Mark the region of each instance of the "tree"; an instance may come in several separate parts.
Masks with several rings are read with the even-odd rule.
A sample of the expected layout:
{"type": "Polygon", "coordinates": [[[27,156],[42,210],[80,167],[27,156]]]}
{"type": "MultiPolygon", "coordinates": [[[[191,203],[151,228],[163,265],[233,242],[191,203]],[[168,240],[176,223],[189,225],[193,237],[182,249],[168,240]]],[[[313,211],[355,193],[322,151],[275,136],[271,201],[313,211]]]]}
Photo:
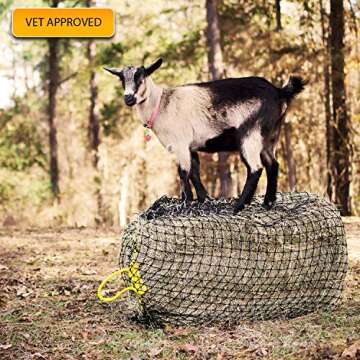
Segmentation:
{"type": "Polygon", "coordinates": [[[342,215],[351,215],[350,183],[351,171],[351,150],[350,127],[350,119],[348,113],[346,98],[344,63],[344,7],[343,0],[331,0],[330,5],[330,27],[331,31],[330,42],[331,66],[331,85],[333,104],[333,119],[331,129],[333,133],[333,152],[332,156],[333,168],[333,174],[335,189],[335,201],[340,207],[340,211],[342,215]]]}
{"type": "MultiPolygon", "coordinates": [[[[207,28],[207,49],[209,73],[210,73],[213,80],[221,79],[224,75],[223,59],[220,41],[220,33],[218,17],[218,0],[206,0],[207,28]]],[[[228,152],[220,152],[218,160],[218,170],[220,181],[220,197],[230,197],[232,192],[232,183],[228,152]]]]}
{"type": "Polygon", "coordinates": [[[320,0],[320,18],[322,34],[322,39],[324,50],[324,63],[323,67],[324,71],[324,99],[325,121],[326,152],[327,176],[327,193],[330,200],[332,200],[333,194],[333,181],[331,168],[332,164],[331,156],[332,152],[331,149],[333,138],[331,124],[332,119],[331,114],[330,72],[329,55],[329,41],[328,30],[325,25],[326,17],[326,13],[323,4],[322,0],[320,0]]]}
{"type": "Polygon", "coordinates": [[[275,4],[276,18],[276,31],[278,31],[282,30],[281,15],[281,5],[280,1],[282,0],[275,0],[275,4]]]}
{"type": "Polygon", "coordinates": [[[98,109],[98,90],[96,77],[96,73],[94,68],[96,49],[96,43],[92,39],[88,41],[86,50],[87,58],[89,65],[90,72],[89,81],[89,96],[90,102],[89,111],[88,134],[89,142],[92,154],[92,160],[94,168],[97,168],[99,160],[100,131],[98,109]]]}
{"type": "Polygon", "coordinates": [[[297,181],[296,172],[296,165],[293,153],[293,147],[291,143],[292,131],[292,126],[290,121],[286,119],[285,118],[284,125],[284,154],[287,165],[288,173],[288,182],[290,191],[294,191],[296,188],[297,181]]]}
{"type": "MultiPolygon", "coordinates": [[[[49,76],[48,91],[48,113],[49,135],[50,163],[50,171],[51,189],[54,196],[58,198],[60,194],[59,181],[58,152],[57,132],[56,117],[56,98],[59,85],[59,76],[60,72],[59,67],[59,38],[50,38],[48,41],[48,48],[49,52],[48,61],[48,72],[49,76]]],[[[57,8],[60,0],[52,0],[51,7],[57,8]]]]}
{"type": "MultiPolygon", "coordinates": [[[[288,183],[290,191],[295,191],[297,182],[296,171],[296,165],[293,153],[293,148],[291,143],[292,133],[292,125],[289,120],[285,119],[283,129],[284,127],[284,142],[282,142],[283,148],[284,157],[287,164],[288,176],[288,183]]],[[[275,0],[276,22],[276,31],[280,31],[283,29],[281,21],[281,5],[280,0],[275,0]]]]}
{"type": "MultiPolygon", "coordinates": [[[[95,67],[96,43],[92,38],[87,43],[86,52],[89,68],[89,94],[90,104],[89,109],[88,132],[89,145],[91,153],[92,163],[96,173],[95,179],[97,204],[97,209],[99,220],[103,220],[103,216],[102,212],[103,207],[103,203],[101,191],[101,178],[98,167],[99,163],[100,128],[99,122],[98,99],[98,91],[95,67]]],[[[90,7],[94,5],[94,1],[90,0],[87,0],[86,6],[90,7]]]]}

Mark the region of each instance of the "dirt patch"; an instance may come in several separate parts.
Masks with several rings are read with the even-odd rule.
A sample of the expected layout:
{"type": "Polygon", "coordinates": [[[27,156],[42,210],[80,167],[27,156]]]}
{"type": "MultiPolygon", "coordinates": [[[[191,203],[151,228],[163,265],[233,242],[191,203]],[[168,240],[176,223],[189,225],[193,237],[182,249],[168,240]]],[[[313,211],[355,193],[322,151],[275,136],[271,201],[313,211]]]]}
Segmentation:
{"type": "Polygon", "coordinates": [[[96,289],[100,280],[117,267],[119,236],[116,232],[82,229],[50,229],[38,231],[0,231],[0,359],[188,359],[242,359],[264,358],[271,359],[336,359],[360,338],[360,259],[358,245],[360,237],[360,225],[355,221],[346,225],[351,265],[347,278],[343,304],[333,313],[317,313],[287,321],[245,322],[233,329],[212,328],[170,327],[163,329],[149,329],[131,319],[134,314],[124,301],[111,305],[102,305],[97,302],[96,289]]]}

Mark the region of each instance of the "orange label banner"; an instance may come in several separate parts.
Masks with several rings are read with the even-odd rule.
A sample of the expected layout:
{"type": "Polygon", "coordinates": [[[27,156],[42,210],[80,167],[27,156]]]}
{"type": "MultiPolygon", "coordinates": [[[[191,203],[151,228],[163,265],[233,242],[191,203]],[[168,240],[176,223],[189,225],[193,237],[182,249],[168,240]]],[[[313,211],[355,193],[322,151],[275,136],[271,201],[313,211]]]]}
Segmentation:
{"type": "Polygon", "coordinates": [[[113,10],[108,8],[17,8],[12,11],[12,34],[16,37],[104,37],[112,37],[115,32],[115,15],[113,10]]]}

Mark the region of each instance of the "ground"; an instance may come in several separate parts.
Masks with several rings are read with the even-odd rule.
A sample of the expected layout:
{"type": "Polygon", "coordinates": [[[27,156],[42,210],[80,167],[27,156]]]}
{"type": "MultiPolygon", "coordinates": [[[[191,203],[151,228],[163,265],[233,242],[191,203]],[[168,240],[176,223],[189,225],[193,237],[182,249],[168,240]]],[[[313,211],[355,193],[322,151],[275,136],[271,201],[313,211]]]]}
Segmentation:
{"type": "Polygon", "coordinates": [[[183,328],[167,326],[163,329],[146,328],[131,320],[126,302],[119,302],[115,305],[101,305],[96,298],[96,289],[101,279],[116,268],[119,239],[117,232],[83,229],[12,230],[6,229],[0,230],[0,359],[206,359],[251,359],[255,358],[276,359],[360,359],[360,219],[347,218],[346,227],[350,259],[350,269],[347,278],[343,304],[333,313],[317,313],[286,321],[246,322],[230,330],[217,327],[205,328],[183,328]]]}

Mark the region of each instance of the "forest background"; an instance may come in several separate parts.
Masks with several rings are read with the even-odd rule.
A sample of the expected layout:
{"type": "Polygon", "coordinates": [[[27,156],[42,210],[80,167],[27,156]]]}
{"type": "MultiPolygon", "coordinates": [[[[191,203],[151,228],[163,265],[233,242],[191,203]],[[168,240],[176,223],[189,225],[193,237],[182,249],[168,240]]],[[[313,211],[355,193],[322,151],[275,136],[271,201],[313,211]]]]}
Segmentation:
{"type": "MultiPolygon", "coordinates": [[[[154,81],[171,86],[220,78],[255,75],[264,77],[279,86],[283,85],[291,74],[300,75],[308,81],[306,89],[295,102],[283,127],[277,153],[280,164],[279,191],[313,191],[329,198],[337,204],[343,215],[360,215],[360,104],[359,3],[352,0],[310,0],[238,1],[234,0],[180,1],[150,0],[136,1],[80,1],[56,0],[44,1],[0,0],[1,41],[0,83],[0,223],[4,226],[124,226],[132,217],[163,195],[177,196],[179,191],[175,159],[155,139],[148,143],[143,141],[143,128],[135,112],[125,106],[120,82],[104,71],[102,67],[149,63],[159,57],[164,59],[163,67],[154,75],[154,81]],[[27,6],[78,7],[111,7],[116,11],[117,33],[112,39],[55,39],[23,40],[10,37],[11,8],[27,6]]],[[[236,154],[223,153],[219,155],[201,155],[203,180],[212,197],[234,196],[240,192],[247,172],[236,154]]],[[[264,176],[259,185],[259,193],[263,193],[266,184],[264,176]]]]}

